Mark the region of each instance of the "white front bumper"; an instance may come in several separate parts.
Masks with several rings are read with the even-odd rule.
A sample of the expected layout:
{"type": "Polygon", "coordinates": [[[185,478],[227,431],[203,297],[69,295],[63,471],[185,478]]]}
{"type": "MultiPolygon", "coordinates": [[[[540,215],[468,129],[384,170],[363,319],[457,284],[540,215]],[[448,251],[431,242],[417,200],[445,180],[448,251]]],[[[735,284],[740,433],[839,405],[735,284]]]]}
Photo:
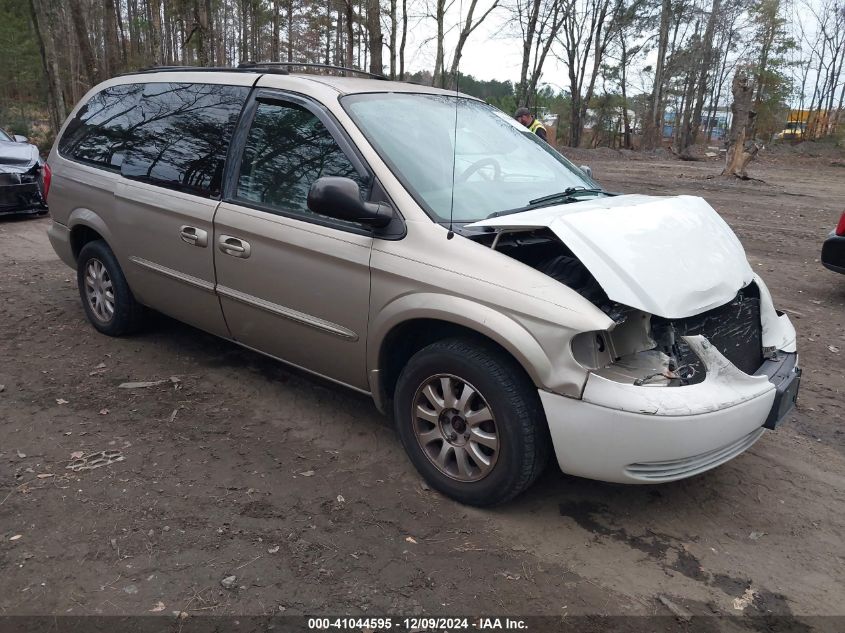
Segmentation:
{"type": "Polygon", "coordinates": [[[707,366],[707,378],[700,384],[678,387],[645,387],[617,382],[591,374],[580,400],[540,391],[557,459],[561,469],[566,473],[605,481],[625,483],[652,483],[676,480],[698,474],[732,459],[751,446],[760,436],[775,399],[776,388],[765,376],[749,376],[736,368],[702,337],[688,337],[688,342],[707,366]]]}

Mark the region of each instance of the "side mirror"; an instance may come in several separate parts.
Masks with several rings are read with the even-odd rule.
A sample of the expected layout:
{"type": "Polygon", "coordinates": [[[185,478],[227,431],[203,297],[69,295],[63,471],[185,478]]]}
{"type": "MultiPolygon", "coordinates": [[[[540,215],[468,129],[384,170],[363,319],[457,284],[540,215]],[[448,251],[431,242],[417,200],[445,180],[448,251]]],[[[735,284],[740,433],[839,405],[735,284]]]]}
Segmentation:
{"type": "Polygon", "coordinates": [[[591,167],[587,165],[584,165],[580,166],[581,171],[585,173],[588,177],[592,179],[593,175],[593,173],[591,167]]]}
{"type": "Polygon", "coordinates": [[[14,135],[14,138],[15,142],[22,143],[28,143],[29,141],[28,137],[20,135],[14,135]]]}
{"type": "Polygon", "coordinates": [[[345,177],[328,176],[317,179],[312,185],[307,196],[307,205],[310,210],[319,214],[337,219],[361,223],[378,228],[387,226],[393,217],[393,210],[388,204],[365,202],[361,200],[358,184],[354,180],[345,177]]]}

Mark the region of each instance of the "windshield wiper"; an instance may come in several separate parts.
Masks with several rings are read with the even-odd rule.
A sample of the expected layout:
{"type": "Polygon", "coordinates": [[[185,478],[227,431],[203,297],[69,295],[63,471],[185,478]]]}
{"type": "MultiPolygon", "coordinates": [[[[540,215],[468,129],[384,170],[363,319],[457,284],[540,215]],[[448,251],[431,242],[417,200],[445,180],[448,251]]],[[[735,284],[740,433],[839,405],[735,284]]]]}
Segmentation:
{"type": "Polygon", "coordinates": [[[522,212],[527,211],[545,206],[558,202],[572,202],[582,194],[603,194],[607,196],[611,196],[616,195],[599,188],[569,187],[563,191],[553,194],[530,200],[528,204],[522,207],[495,212],[487,216],[485,219],[489,219],[522,212]]]}
{"type": "Polygon", "coordinates": [[[578,186],[580,187],[570,187],[561,192],[530,200],[527,207],[541,206],[548,203],[585,194],[605,193],[604,189],[596,188],[587,188],[578,186]]]}

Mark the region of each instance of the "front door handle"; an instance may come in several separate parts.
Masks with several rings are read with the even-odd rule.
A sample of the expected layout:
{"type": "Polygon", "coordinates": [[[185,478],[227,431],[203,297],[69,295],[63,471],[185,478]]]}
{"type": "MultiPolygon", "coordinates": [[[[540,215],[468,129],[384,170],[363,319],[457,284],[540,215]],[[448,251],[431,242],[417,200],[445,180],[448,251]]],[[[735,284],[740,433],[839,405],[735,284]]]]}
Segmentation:
{"type": "Polygon", "coordinates": [[[218,242],[218,246],[221,251],[226,254],[234,257],[247,258],[251,255],[251,248],[249,243],[236,237],[225,235],[221,235],[218,242]]]}
{"type": "Polygon", "coordinates": [[[190,226],[184,225],[180,227],[180,238],[185,242],[192,245],[200,247],[206,247],[208,242],[206,231],[190,226]]]}

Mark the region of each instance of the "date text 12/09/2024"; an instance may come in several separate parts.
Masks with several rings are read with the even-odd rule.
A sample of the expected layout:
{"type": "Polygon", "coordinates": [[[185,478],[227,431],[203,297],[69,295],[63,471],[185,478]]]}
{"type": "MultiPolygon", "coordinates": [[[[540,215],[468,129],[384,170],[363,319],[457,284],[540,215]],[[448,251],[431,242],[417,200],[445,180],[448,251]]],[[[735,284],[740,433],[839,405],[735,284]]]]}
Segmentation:
{"type": "Polygon", "coordinates": [[[359,631],[364,630],[381,631],[394,630],[411,632],[424,631],[435,631],[444,632],[468,630],[528,630],[527,622],[518,618],[502,617],[455,618],[407,617],[396,618],[390,617],[338,617],[336,618],[308,618],[308,630],[314,631],[327,630],[340,630],[359,631]]]}

